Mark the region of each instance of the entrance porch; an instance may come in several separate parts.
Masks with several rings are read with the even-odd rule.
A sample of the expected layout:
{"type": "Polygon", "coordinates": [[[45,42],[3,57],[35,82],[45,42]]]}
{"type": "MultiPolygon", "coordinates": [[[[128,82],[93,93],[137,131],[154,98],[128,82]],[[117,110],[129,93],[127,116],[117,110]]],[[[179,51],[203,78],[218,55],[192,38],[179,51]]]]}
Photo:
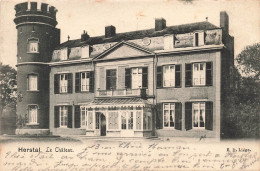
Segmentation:
{"type": "Polygon", "coordinates": [[[89,104],[81,105],[81,109],[82,108],[87,111],[86,130],[86,136],[96,136],[119,137],[150,137],[152,134],[153,121],[152,104],[146,100],[139,98],[117,98],[115,99],[96,99],[89,104]]]}

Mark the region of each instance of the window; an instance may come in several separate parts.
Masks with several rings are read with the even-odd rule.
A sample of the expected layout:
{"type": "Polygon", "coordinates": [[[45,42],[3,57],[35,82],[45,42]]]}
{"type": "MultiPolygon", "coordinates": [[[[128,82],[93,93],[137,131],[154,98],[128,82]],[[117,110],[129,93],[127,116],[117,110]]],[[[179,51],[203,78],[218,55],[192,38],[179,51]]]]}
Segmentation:
{"type": "Polygon", "coordinates": [[[64,93],[72,93],[72,73],[65,73],[67,74],[63,73],[65,74],[55,74],[54,77],[54,92],[55,94],[64,93]]]}
{"type": "Polygon", "coordinates": [[[133,129],[133,112],[131,111],[122,111],[121,116],[121,129],[133,129]]]}
{"type": "Polygon", "coordinates": [[[193,103],[193,128],[205,128],[205,103],[193,103]]]}
{"type": "Polygon", "coordinates": [[[106,90],[112,90],[110,89],[116,90],[117,85],[116,87],[117,78],[116,73],[116,69],[112,69],[114,70],[107,70],[106,73],[106,90]]]}
{"type": "Polygon", "coordinates": [[[30,74],[32,75],[28,75],[28,90],[33,91],[37,91],[38,89],[38,75],[34,74],[30,74]]]}
{"type": "Polygon", "coordinates": [[[68,83],[68,75],[66,74],[61,74],[60,77],[60,93],[67,93],[68,83]]]}
{"type": "Polygon", "coordinates": [[[35,38],[31,38],[33,39],[28,40],[28,51],[27,49],[28,53],[39,53],[39,46],[38,48],[39,44],[39,40],[35,38]]]}
{"type": "Polygon", "coordinates": [[[87,72],[82,72],[76,73],[75,80],[75,92],[93,92],[94,90],[94,73],[93,71],[89,71],[87,72]]]}
{"type": "Polygon", "coordinates": [[[87,108],[83,107],[81,107],[81,127],[87,127],[87,108]]]}
{"type": "Polygon", "coordinates": [[[89,58],[90,53],[89,46],[83,46],[81,49],[81,58],[89,58]]]}
{"type": "Polygon", "coordinates": [[[137,67],[135,68],[126,68],[125,71],[125,87],[131,89],[148,88],[148,67],[137,67]]]}
{"type": "Polygon", "coordinates": [[[199,33],[194,33],[194,41],[193,45],[196,46],[203,46],[205,41],[204,40],[204,32],[197,32],[199,33]]]}
{"type": "Polygon", "coordinates": [[[93,111],[88,111],[88,129],[93,129],[93,111]]]}
{"type": "Polygon", "coordinates": [[[164,50],[174,49],[173,48],[174,40],[174,36],[172,35],[165,35],[164,38],[164,50]]]}
{"type": "Polygon", "coordinates": [[[111,129],[118,129],[118,112],[109,112],[109,121],[108,119],[109,124],[108,128],[111,129]]]}
{"type": "Polygon", "coordinates": [[[95,121],[96,127],[96,129],[99,129],[100,127],[100,113],[98,112],[96,112],[96,117],[95,115],[96,123],[95,121]]]}
{"type": "Polygon", "coordinates": [[[151,113],[150,112],[146,112],[142,115],[144,115],[143,118],[144,118],[143,121],[143,129],[146,130],[150,130],[151,128],[151,121],[152,123],[151,117],[151,113]]]}
{"type": "Polygon", "coordinates": [[[61,60],[67,60],[68,58],[68,49],[67,48],[63,48],[62,50],[61,48],[60,59],[61,60]]]}
{"type": "Polygon", "coordinates": [[[166,65],[164,66],[158,66],[157,69],[157,88],[166,87],[177,87],[175,88],[181,87],[181,65],[166,65]]]}
{"type": "Polygon", "coordinates": [[[206,63],[194,63],[193,66],[193,85],[205,85],[206,81],[205,79],[206,75],[206,63]]]}
{"type": "Polygon", "coordinates": [[[163,108],[164,124],[164,128],[170,128],[170,127],[174,128],[175,112],[175,108],[174,103],[164,103],[163,108]]]}
{"type": "Polygon", "coordinates": [[[185,105],[185,126],[186,130],[195,129],[200,129],[213,130],[213,103],[211,102],[186,102],[185,105]]]}
{"type": "Polygon", "coordinates": [[[64,127],[67,126],[68,114],[68,107],[66,106],[60,106],[60,127],[64,127]]]}
{"type": "Polygon", "coordinates": [[[166,87],[174,87],[175,85],[175,69],[174,65],[167,65],[169,66],[164,66],[163,69],[163,86],[166,87]]]}
{"type": "Polygon", "coordinates": [[[37,115],[38,109],[37,105],[30,105],[28,108],[29,112],[28,117],[29,115],[28,119],[28,123],[31,124],[37,124],[37,115]]]}
{"type": "Polygon", "coordinates": [[[141,130],[142,116],[142,111],[136,111],[136,128],[137,130],[141,130]]]}
{"type": "Polygon", "coordinates": [[[211,86],[212,84],[212,62],[201,62],[199,63],[186,64],[185,67],[185,85],[186,87],[199,86],[211,86]]]}
{"type": "Polygon", "coordinates": [[[55,128],[62,127],[72,128],[72,106],[55,106],[54,109],[54,126],[55,128]]]}

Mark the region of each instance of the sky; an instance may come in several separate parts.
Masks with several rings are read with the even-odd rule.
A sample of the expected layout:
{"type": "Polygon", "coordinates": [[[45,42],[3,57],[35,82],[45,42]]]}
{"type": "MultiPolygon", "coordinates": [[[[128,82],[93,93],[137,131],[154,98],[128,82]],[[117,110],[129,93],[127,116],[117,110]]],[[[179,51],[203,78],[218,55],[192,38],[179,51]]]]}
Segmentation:
{"type": "MultiPolygon", "coordinates": [[[[61,29],[61,42],[67,41],[68,34],[71,39],[79,39],[85,29],[90,36],[97,36],[104,35],[106,25],[115,25],[117,33],[139,30],[154,28],[154,19],[162,17],[166,19],[166,25],[168,26],[205,21],[207,16],[209,22],[219,27],[219,19],[220,11],[226,11],[229,16],[229,28],[230,35],[234,36],[235,42],[235,57],[243,50],[245,46],[260,42],[260,0],[185,0],[101,0],[34,0],[34,2],[42,2],[50,4],[58,9],[57,16],[58,25],[56,27],[61,29]]],[[[0,0],[0,61],[13,67],[16,65],[17,45],[17,34],[14,22],[15,12],[14,8],[15,4],[24,2],[27,0],[0,0]]]]}

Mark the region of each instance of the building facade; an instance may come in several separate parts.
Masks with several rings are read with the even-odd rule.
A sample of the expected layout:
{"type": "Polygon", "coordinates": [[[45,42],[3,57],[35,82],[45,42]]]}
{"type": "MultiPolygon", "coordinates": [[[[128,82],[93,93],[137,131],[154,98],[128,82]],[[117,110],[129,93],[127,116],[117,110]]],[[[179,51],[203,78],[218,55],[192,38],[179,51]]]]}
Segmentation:
{"type": "Polygon", "coordinates": [[[18,107],[17,114],[28,117],[26,127],[21,132],[35,132],[46,131],[54,135],[71,134],[91,136],[130,137],[147,137],[151,136],[178,137],[202,137],[220,138],[221,118],[225,109],[223,108],[225,92],[230,88],[231,69],[234,64],[234,39],[229,34],[229,19],[226,12],[220,12],[220,28],[207,21],[174,26],[166,26],[166,20],[162,18],[155,19],[155,27],[151,29],[122,33],[116,33],[116,28],[112,26],[105,26],[105,36],[92,37],[84,31],[80,39],[70,40],[60,44],[59,40],[60,34],[59,29],[55,28],[57,22],[55,17],[56,9],[43,3],[39,4],[31,2],[16,5],[16,17],[14,21],[17,25],[18,35],[18,93],[22,96],[18,100],[18,107]]]}

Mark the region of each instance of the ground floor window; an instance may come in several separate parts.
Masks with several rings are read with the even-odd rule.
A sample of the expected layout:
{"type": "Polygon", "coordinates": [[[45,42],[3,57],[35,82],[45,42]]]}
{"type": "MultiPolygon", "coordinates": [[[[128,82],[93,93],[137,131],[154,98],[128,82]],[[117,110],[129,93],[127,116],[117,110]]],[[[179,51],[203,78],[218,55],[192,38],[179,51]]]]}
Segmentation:
{"type": "Polygon", "coordinates": [[[163,106],[164,126],[163,124],[164,128],[174,128],[175,112],[175,107],[174,103],[164,103],[163,106]]]}
{"type": "Polygon", "coordinates": [[[63,126],[67,126],[68,112],[68,107],[66,106],[60,106],[60,111],[59,109],[60,115],[60,126],[62,127],[63,126]]]}
{"type": "Polygon", "coordinates": [[[193,103],[193,128],[205,128],[205,104],[204,102],[201,102],[197,103],[193,103]]]}
{"type": "Polygon", "coordinates": [[[108,128],[111,129],[118,129],[118,112],[114,111],[112,113],[112,111],[108,113],[108,125],[109,123],[108,128]]]}
{"type": "Polygon", "coordinates": [[[126,130],[124,129],[129,129],[129,130],[133,129],[133,111],[122,111],[121,114],[121,129],[126,130]]]}
{"type": "Polygon", "coordinates": [[[30,105],[28,108],[28,112],[29,110],[28,115],[28,123],[31,124],[36,124],[37,122],[37,117],[38,109],[37,105],[30,105]]]}
{"type": "Polygon", "coordinates": [[[143,129],[146,130],[151,130],[152,120],[152,118],[151,113],[147,112],[144,112],[143,115],[143,129]]]}
{"type": "Polygon", "coordinates": [[[142,111],[136,111],[136,128],[137,130],[141,130],[142,126],[141,128],[142,118],[142,111]]]}
{"type": "Polygon", "coordinates": [[[87,108],[83,107],[81,109],[81,127],[86,127],[87,125],[87,108]]]}
{"type": "Polygon", "coordinates": [[[88,111],[88,129],[93,129],[93,111],[88,111]]]}

